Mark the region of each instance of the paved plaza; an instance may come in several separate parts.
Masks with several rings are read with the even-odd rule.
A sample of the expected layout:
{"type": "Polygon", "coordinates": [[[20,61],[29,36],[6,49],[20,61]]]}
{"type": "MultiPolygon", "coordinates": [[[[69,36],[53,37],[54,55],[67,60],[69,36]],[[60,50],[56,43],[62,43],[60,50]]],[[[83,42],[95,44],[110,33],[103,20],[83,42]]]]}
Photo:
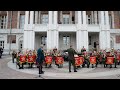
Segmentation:
{"type": "Polygon", "coordinates": [[[1,60],[0,58],[0,79],[120,79],[120,65],[117,65],[117,68],[104,68],[103,65],[98,65],[98,67],[92,68],[90,65],[90,68],[85,67],[85,68],[80,67],[80,68],[76,70],[79,72],[73,72],[73,69],[71,73],[68,72],[68,62],[65,62],[63,66],[63,68],[59,68],[53,63],[51,68],[47,68],[43,67],[43,70],[46,72],[40,76],[42,77],[39,77],[38,70],[34,64],[33,68],[28,68],[27,64],[24,69],[19,69],[18,66],[17,67],[15,63],[12,63],[11,58],[12,57],[8,55],[4,55],[3,55],[1,60]]]}

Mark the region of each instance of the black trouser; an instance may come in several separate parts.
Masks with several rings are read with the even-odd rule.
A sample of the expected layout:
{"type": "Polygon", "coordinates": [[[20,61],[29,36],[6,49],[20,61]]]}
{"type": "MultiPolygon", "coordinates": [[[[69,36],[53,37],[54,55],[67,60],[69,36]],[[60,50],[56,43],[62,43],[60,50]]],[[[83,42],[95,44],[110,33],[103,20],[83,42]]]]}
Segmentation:
{"type": "Polygon", "coordinates": [[[73,65],[74,71],[76,71],[75,62],[75,60],[69,60],[69,73],[71,70],[71,63],[73,65]]]}
{"type": "Polygon", "coordinates": [[[39,74],[43,73],[42,68],[42,64],[44,63],[40,63],[38,64],[39,70],[39,74]]]}
{"type": "Polygon", "coordinates": [[[29,64],[29,68],[32,68],[33,67],[33,63],[27,63],[29,64]]]}
{"type": "Polygon", "coordinates": [[[17,62],[17,64],[19,67],[19,69],[23,69],[25,67],[23,66],[24,64],[23,62],[21,67],[20,63],[17,62]]]}
{"type": "Polygon", "coordinates": [[[0,51],[0,57],[1,59],[2,54],[0,51]]]}
{"type": "Polygon", "coordinates": [[[12,57],[12,61],[14,64],[14,57],[12,57]]]}

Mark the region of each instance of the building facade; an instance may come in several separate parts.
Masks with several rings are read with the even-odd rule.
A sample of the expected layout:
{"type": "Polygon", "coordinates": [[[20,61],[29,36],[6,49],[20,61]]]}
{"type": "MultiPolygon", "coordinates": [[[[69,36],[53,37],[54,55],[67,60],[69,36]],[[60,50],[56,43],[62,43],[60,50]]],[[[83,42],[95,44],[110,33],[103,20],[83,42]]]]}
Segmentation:
{"type": "Polygon", "coordinates": [[[4,53],[8,53],[10,51],[14,49],[18,50],[27,49],[38,49],[41,44],[44,44],[44,49],[48,51],[56,47],[59,50],[63,50],[69,48],[70,45],[74,45],[72,46],[78,51],[80,51],[83,46],[87,49],[87,51],[91,50],[93,48],[97,48],[97,50],[102,49],[110,49],[108,48],[120,49],[120,12],[118,11],[1,11],[0,14],[0,44],[4,49],[4,53]]]}

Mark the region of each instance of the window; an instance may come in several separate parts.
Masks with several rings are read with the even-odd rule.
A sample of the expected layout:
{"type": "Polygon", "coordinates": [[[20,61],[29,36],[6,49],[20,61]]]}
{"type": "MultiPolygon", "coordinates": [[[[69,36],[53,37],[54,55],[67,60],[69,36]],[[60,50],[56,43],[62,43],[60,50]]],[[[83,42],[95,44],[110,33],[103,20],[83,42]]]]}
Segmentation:
{"type": "Polygon", "coordinates": [[[0,41],[0,45],[3,49],[4,47],[4,41],[0,41]]]}
{"type": "Polygon", "coordinates": [[[63,44],[65,45],[69,45],[70,43],[70,37],[68,36],[63,36],[63,44]]]}
{"type": "Polygon", "coordinates": [[[116,35],[116,43],[120,43],[120,35],[116,35]]]}
{"type": "Polygon", "coordinates": [[[48,15],[44,14],[43,14],[41,18],[41,23],[44,24],[48,24],[48,15]]]}
{"type": "Polygon", "coordinates": [[[6,27],[6,15],[2,15],[4,16],[0,16],[0,29],[5,29],[6,27]]]}
{"type": "Polygon", "coordinates": [[[88,15],[88,24],[91,24],[91,15],[88,15]]]}
{"type": "Polygon", "coordinates": [[[70,16],[68,15],[63,15],[63,24],[69,24],[70,16]]]}
{"type": "Polygon", "coordinates": [[[7,43],[10,43],[11,40],[11,43],[16,43],[16,35],[8,35],[7,38],[7,43]]]}
{"type": "Polygon", "coordinates": [[[89,45],[91,45],[91,36],[89,36],[89,45]]]}
{"type": "Polygon", "coordinates": [[[46,42],[47,38],[46,36],[42,36],[41,39],[41,44],[46,45],[46,44],[47,40],[46,42]]]}
{"type": "Polygon", "coordinates": [[[20,29],[23,29],[24,28],[25,20],[25,15],[20,15],[20,29]]]}

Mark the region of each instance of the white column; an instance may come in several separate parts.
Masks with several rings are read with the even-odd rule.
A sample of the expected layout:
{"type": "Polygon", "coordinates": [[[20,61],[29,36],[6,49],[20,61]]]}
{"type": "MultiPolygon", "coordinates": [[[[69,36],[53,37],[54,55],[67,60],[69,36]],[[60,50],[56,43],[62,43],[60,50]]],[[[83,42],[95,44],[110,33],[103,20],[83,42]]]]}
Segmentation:
{"type": "Polygon", "coordinates": [[[38,11],[35,11],[35,24],[37,24],[38,20],[37,22],[38,18],[38,11]]]}
{"type": "Polygon", "coordinates": [[[52,12],[54,11],[49,11],[49,24],[52,24],[52,12]]]}
{"type": "Polygon", "coordinates": [[[89,50],[88,43],[88,31],[86,31],[86,50],[88,51],[89,50]]]}
{"type": "Polygon", "coordinates": [[[55,30],[53,31],[54,33],[54,45],[53,49],[54,47],[58,48],[58,39],[57,41],[58,37],[58,31],[56,30],[57,28],[56,29],[58,22],[58,12],[56,11],[54,11],[54,20],[55,30]]]}
{"type": "Polygon", "coordinates": [[[83,46],[88,50],[88,43],[87,45],[88,41],[88,33],[87,29],[87,25],[86,21],[87,23],[86,16],[86,11],[83,11],[83,22],[84,32],[83,30],[84,36],[84,42],[83,40],[84,44],[83,46]]]}
{"type": "Polygon", "coordinates": [[[55,31],[55,44],[56,48],[59,48],[59,33],[56,29],[55,31]]]}
{"type": "Polygon", "coordinates": [[[28,47],[30,48],[27,49],[32,49],[32,32],[30,31],[29,32],[28,30],[29,40],[27,36],[28,43],[28,47]]]}
{"type": "Polygon", "coordinates": [[[36,32],[32,31],[32,44],[31,42],[32,46],[32,50],[36,49],[35,48],[35,33],[36,32]]]}
{"type": "Polygon", "coordinates": [[[84,46],[86,49],[87,51],[88,49],[88,32],[87,31],[83,31],[84,35],[83,39],[84,37],[84,46]]]}
{"type": "Polygon", "coordinates": [[[51,30],[48,30],[47,33],[47,50],[49,51],[51,48],[51,30]]]}
{"type": "Polygon", "coordinates": [[[79,32],[79,35],[81,35],[81,49],[84,45],[84,38],[83,40],[84,35],[84,31],[79,32]]]}
{"type": "Polygon", "coordinates": [[[108,11],[105,11],[105,16],[106,26],[108,30],[110,28],[109,21],[109,16],[108,11]]]}
{"type": "Polygon", "coordinates": [[[41,11],[39,11],[39,15],[38,18],[39,16],[38,20],[38,24],[41,24],[41,11]]]}
{"type": "Polygon", "coordinates": [[[56,34],[57,34],[56,30],[53,31],[54,35],[53,41],[54,43],[54,47],[52,48],[56,47],[56,38],[57,38],[56,34]]]}
{"type": "Polygon", "coordinates": [[[27,37],[27,31],[24,31],[24,33],[23,40],[24,38],[23,43],[23,48],[25,49],[29,48],[27,46],[27,40],[28,42],[27,37]]]}
{"type": "Polygon", "coordinates": [[[58,21],[58,14],[57,13],[59,12],[55,11],[54,12],[54,24],[56,25],[58,21]]]}
{"type": "Polygon", "coordinates": [[[30,24],[33,24],[34,15],[34,11],[30,11],[30,24]]]}
{"type": "Polygon", "coordinates": [[[29,11],[25,11],[25,25],[28,24],[28,23],[29,11]]]}
{"type": "Polygon", "coordinates": [[[100,11],[100,21],[101,29],[103,29],[105,24],[104,21],[104,11],[100,11]]]}
{"type": "Polygon", "coordinates": [[[78,29],[76,33],[76,38],[77,50],[80,51],[83,45],[81,44],[83,44],[82,39],[83,41],[82,37],[83,35],[81,30],[82,20],[82,16],[80,15],[84,15],[80,12],[82,11],[78,11],[78,13],[77,18],[78,16],[77,20],[78,18],[77,22],[78,20],[77,26],[78,24],[78,28],[76,29],[78,29]]]}
{"type": "Polygon", "coordinates": [[[70,21],[69,21],[71,25],[72,23],[72,11],[70,11],[70,21]]]}
{"type": "Polygon", "coordinates": [[[17,29],[19,29],[19,24],[20,26],[19,22],[20,24],[20,11],[18,11],[18,15],[17,22],[17,29]]]}
{"type": "Polygon", "coordinates": [[[76,40],[77,50],[80,51],[83,45],[83,41],[82,43],[83,38],[81,38],[85,35],[83,35],[81,30],[78,30],[76,33],[76,40]]]}
{"type": "Polygon", "coordinates": [[[76,35],[76,45],[78,52],[79,50],[79,39],[78,35],[79,37],[79,32],[77,30],[76,35]]]}
{"type": "Polygon", "coordinates": [[[107,32],[107,44],[106,42],[107,48],[110,48],[110,31],[109,30],[105,32],[107,32]]]}
{"type": "Polygon", "coordinates": [[[94,11],[91,11],[91,16],[92,24],[94,24],[94,11]]]}
{"type": "Polygon", "coordinates": [[[83,11],[83,25],[86,25],[86,20],[87,22],[86,17],[86,11],[83,11]]]}
{"type": "Polygon", "coordinates": [[[62,11],[60,11],[60,21],[62,25],[63,23],[63,18],[62,11]]]}
{"type": "Polygon", "coordinates": [[[106,49],[107,45],[106,47],[107,42],[106,44],[107,38],[106,39],[107,35],[106,37],[106,31],[102,31],[102,37],[101,35],[102,39],[102,48],[105,49],[106,49]]]}
{"type": "Polygon", "coordinates": [[[103,31],[101,31],[99,35],[99,39],[101,40],[99,40],[100,44],[100,49],[103,49],[103,31]]]}
{"type": "Polygon", "coordinates": [[[111,11],[112,21],[112,28],[114,28],[114,11],[111,11]]]}
{"type": "Polygon", "coordinates": [[[78,11],[78,24],[81,25],[82,24],[81,17],[81,11],[78,11]]]}
{"type": "Polygon", "coordinates": [[[97,11],[94,11],[94,14],[95,18],[94,16],[95,20],[95,24],[97,24],[97,11]]]}
{"type": "Polygon", "coordinates": [[[75,24],[78,24],[78,11],[75,11],[75,24]]]}

